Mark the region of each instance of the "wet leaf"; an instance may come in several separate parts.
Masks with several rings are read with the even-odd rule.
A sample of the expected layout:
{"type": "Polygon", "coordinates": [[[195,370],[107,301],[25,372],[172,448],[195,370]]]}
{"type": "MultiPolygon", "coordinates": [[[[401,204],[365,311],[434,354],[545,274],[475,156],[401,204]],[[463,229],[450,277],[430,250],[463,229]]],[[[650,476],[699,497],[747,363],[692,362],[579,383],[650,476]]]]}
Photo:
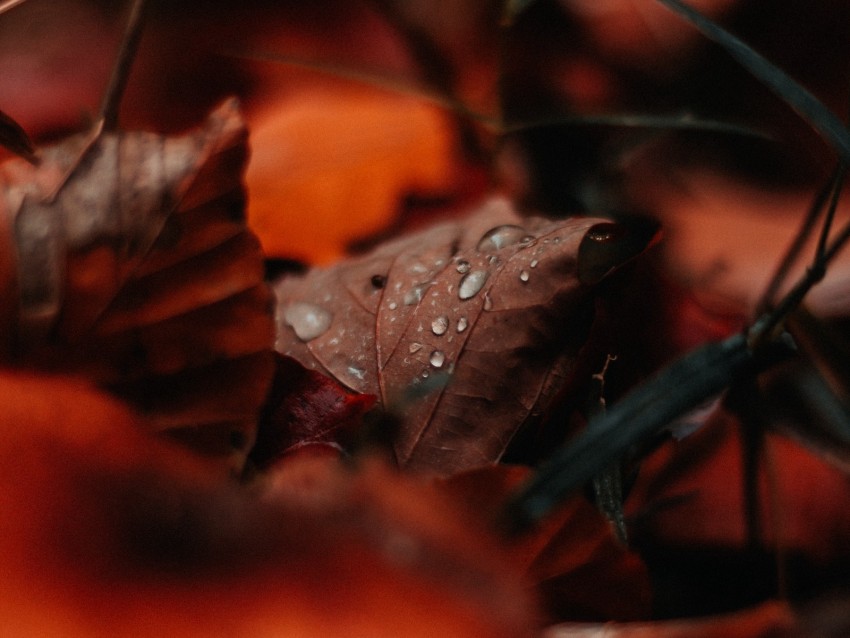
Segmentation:
{"type": "MultiPolygon", "coordinates": [[[[590,229],[606,220],[585,217],[554,221],[541,218],[521,218],[505,200],[493,199],[469,216],[388,242],[363,257],[352,258],[327,269],[313,269],[305,277],[285,278],[276,283],[278,335],[276,350],[330,375],[353,390],[377,395],[379,404],[392,409],[402,404],[404,421],[394,450],[401,466],[445,473],[498,461],[519,429],[545,411],[576,369],[593,319],[593,288],[578,281],[579,246],[590,229]]],[[[606,262],[606,272],[616,265],[606,262]]]]}
{"type": "Polygon", "coordinates": [[[246,128],[232,100],[215,109],[203,127],[176,138],[147,133],[103,133],[98,127],[42,150],[42,162],[36,167],[15,159],[0,166],[0,241],[5,245],[0,270],[2,361],[44,369],[80,372],[129,401],[149,417],[154,427],[195,443],[199,448],[239,466],[254,437],[256,419],[272,374],[272,326],[260,246],[244,223],[244,189],[241,182],[246,156],[246,128]]]}
{"type": "Polygon", "coordinates": [[[349,447],[362,423],[362,416],[374,405],[375,395],[355,394],[324,374],[305,368],[293,358],[277,355],[277,370],[270,395],[266,402],[255,445],[250,454],[250,459],[256,467],[262,468],[279,458],[306,446],[323,446],[339,450],[349,447]]]}

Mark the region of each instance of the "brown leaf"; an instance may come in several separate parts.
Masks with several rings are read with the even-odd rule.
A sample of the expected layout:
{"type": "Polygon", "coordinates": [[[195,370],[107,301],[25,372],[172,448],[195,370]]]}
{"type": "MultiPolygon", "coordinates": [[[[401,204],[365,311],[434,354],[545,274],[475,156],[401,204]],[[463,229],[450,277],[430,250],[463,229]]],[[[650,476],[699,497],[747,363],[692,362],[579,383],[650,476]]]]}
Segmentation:
{"type": "Polygon", "coordinates": [[[239,466],[254,438],[256,419],[272,374],[272,326],[259,243],[245,226],[242,176],[246,159],[246,129],[233,100],[213,111],[203,127],[176,138],[149,133],[108,133],[96,128],[44,150],[38,168],[14,160],[0,166],[0,238],[13,258],[0,265],[4,304],[0,323],[8,329],[2,350],[5,361],[39,368],[82,372],[147,413],[155,428],[167,430],[239,466]]]}
{"type": "MultiPolygon", "coordinates": [[[[332,376],[353,390],[377,395],[381,404],[390,408],[403,404],[405,422],[394,448],[400,465],[444,474],[498,460],[520,427],[547,409],[575,371],[592,322],[594,301],[591,287],[580,282],[577,271],[581,243],[610,240],[608,233],[593,237],[588,231],[607,220],[584,218],[557,220],[519,217],[505,200],[493,199],[470,216],[385,243],[367,255],[350,259],[328,269],[315,269],[302,278],[285,278],[274,285],[277,296],[278,350],[332,376]]],[[[594,274],[603,266],[594,264],[594,274]]]]}

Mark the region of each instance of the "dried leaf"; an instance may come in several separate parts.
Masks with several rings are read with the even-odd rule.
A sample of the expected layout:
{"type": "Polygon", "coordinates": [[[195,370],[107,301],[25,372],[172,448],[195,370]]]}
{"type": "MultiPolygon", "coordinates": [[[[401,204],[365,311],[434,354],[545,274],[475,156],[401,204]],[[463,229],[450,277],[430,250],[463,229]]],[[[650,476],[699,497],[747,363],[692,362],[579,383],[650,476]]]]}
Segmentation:
{"type": "Polygon", "coordinates": [[[233,100],[216,109],[203,127],[177,138],[147,133],[103,133],[99,128],[44,149],[38,168],[16,160],[0,166],[0,234],[6,257],[0,267],[4,305],[0,314],[5,340],[0,351],[7,362],[47,369],[81,372],[139,407],[157,428],[194,441],[205,451],[223,456],[239,467],[254,437],[257,416],[271,378],[273,364],[270,349],[272,326],[259,243],[245,226],[243,177],[247,132],[233,100]]]}
{"type": "MultiPolygon", "coordinates": [[[[346,260],[329,269],[315,269],[302,278],[284,278],[275,285],[278,301],[278,350],[330,375],[355,391],[378,395],[380,405],[392,408],[402,402],[405,420],[394,449],[401,466],[445,474],[499,460],[519,428],[545,411],[575,370],[592,322],[594,300],[591,287],[579,281],[580,245],[620,241],[607,219],[579,218],[558,221],[519,217],[507,202],[496,198],[468,217],[385,243],[366,256],[346,260]],[[436,376],[444,382],[430,384],[436,376]]],[[[605,251],[585,250],[601,259],[592,269],[597,279],[625,260],[618,253],[613,263],[605,261],[605,251]]]]}
{"type": "Polygon", "coordinates": [[[262,468],[279,458],[306,446],[318,445],[341,449],[349,445],[360,426],[364,413],[370,409],[375,401],[374,395],[352,393],[337,382],[323,374],[305,368],[293,358],[277,355],[277,373],[261,420],[256,443],[249,458],[256,466],[262,468]]]}

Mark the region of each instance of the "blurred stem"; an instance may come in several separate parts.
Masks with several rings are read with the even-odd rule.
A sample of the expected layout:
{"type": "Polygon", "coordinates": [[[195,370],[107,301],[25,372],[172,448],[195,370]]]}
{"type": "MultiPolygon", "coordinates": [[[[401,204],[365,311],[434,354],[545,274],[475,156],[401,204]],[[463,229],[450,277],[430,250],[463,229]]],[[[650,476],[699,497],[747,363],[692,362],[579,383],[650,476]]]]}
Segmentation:
{"type": "Polygon", "coordinates": [[[104,130],[111,131],[117,129],[120,106],[129,77],[131,67],[136,55],[141,38],[144,24],[144,19],[145,0],[133,0],[124,34],[115,64],[101,104],[100,112],[104,130]]]}

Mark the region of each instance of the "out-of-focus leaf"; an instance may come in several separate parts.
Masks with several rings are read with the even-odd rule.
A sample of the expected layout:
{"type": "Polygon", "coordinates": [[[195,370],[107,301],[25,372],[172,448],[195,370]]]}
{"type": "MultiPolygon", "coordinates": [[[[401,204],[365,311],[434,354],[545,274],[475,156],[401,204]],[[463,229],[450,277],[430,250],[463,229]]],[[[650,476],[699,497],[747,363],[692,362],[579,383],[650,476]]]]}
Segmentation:
{"type": "Polygon", "coordinates": [[[12,152],[22,157],[31,163],[37,163],[37,159],[35,155],[35,148],[24,130],[16,121],[0,110],[0,145],[6,148],[12,152]]]}
{"type": "MultiPolygon", "coordinates": [[[[436,375],[449,375],[439,388],[404,407],[404,421],[395,446],[396,457],[402,466],[445,474],[499,460],[519,428],[543,414],[558,393],[565,391],[579,365],[592,321],[594,300],[593,288],[580,282],[579,246],[588,232],[607,220],[592,218],[557,220],[519,217],[505,200],[494,198],[471,215],[384,243],[369,254],[308,272],[303,278],[284,278],[274,285],[278,300],[278,351],[329,374],[353,390],[378,395],[380,404],[391,407],[436,375]]],[[[606,263],[605,272],[619,264],[606,263]]]]}
{"type": "Polygon", "coordinates": [[[104,133],[97,129],[44,149],[38,168],[15,159],[0,166],[0,231],[5,253],[15,258],[0,265],[3,300],[0,321],[5,328],[1,352],[7,363],[48,369],[80,372],[125,398],[150,417],[156,428],[196,443],[198,447],[239,467],[254,437],[257,416],[272,376],[272,325],[260,246],[244,223],[244,189],[241,181],[246,157],[246,129],[234,101],[215,109],[203,127],[181,136],[169,137],[146,133],[104,133]]]}
{"type": "Polygon", "coordinates": [[[251,134],[252,158],[245,178],[251,195],[248,205],[249,222],[268,256],[300,259],[312,263],[327,263],[341,257],[351,243],[388,228],[399,210],[399,204],[408,194],[451,194],[457,189],[452,133],[443,113],[429,104],[406,97],[337,87],[333,90],[311,90],[275,103],[277,107],[256,117],[251,134]]]}
{"type": "Polygon", "coordinates": [[[240,487],[182,449],[147,432],[151,428],[119,402],[77,379],[4,371],[0,373],[0,424],[0,446],[0,500],[14,515],[0,517],[0,619],[7,634],[34,636],[207,636],[211,635],[320,637],[338,635],[420,637],[436,633],[445,637],[530,638],[538,624],[532,600],[495,539],[480,526],[466,523],[447,499],[435,498],[431,490],[376,464],[364,464],[358,472],[328,459],[302,458],[285,463],[266,483],[240,487]]]}
{"type": "Polygon", "coordinates": [[[329,377],[314,370],[307,370],[294,358],[277,355],[277,370],[260,424],[256,441],[249,458],[256,467],[263,468],[277,459],[306,446],[327,446],[338,450],[349,446],[361,425],[363,416],[375,403],[375,395],[353,393],[329,377]]]}

